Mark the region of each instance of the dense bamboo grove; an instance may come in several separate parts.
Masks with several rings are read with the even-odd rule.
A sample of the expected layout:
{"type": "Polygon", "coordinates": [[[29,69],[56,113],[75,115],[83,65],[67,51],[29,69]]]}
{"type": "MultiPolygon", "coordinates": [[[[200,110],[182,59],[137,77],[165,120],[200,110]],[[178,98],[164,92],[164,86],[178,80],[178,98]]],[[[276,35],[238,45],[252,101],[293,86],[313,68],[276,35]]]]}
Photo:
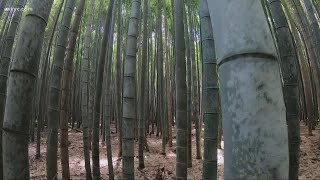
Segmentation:
{"type": "MultiPolygon", "coordinates": [[[[224,156],[223,179],[299,179],[301,163],[301,137],[300,128],[306,126],[309,138],[319,131],[320,97],[320,0],[231,0],[227,1],[213,0],[15,0],[0,0],[0,179],[38,179],[30,176],[31,156],[46,163],[46,179],[73,179],[73,173],[70,144],[81,144],[81,158],[85,174],[76,178],[87,179],[104,179],[101,152],[105,153],[109,179],[137,179],[136,169],[142,172],[148,170],[149,155],[161,154],[163,161],[173,153],[175,158],[175,169],[170,178],[182,180],[190,178],[187,171],[202,163],[196,179],[218,179],[221,175],[218,163],[221,150],[224,156]],[[74,141],[72,130],[81,133],[82,141],[74,141]],[[30,147],[34,144],[36,148],[35,154],[30,154],[30,147]],[[150,147],[156,142],[156,152],[150,147]],[[121,174],[117,173],[117,166],[121,166],[121,174]],[[45,143],[41,143],[42,138],[46,138],[45,143]],[[114,161],[121,161],[120,165],[114,161]]],[[[167,179],[159,169],[153,179],[167,179]]]]}

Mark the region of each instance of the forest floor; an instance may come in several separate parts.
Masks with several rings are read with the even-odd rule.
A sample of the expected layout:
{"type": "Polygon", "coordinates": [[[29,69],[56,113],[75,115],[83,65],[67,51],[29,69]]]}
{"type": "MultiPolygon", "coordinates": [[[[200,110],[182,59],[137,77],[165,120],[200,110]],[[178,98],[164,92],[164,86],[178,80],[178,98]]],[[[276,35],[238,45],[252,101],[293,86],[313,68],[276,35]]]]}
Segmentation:
{"type": "MultiPolygon", "coordinates": [[[[137,170],[138,162],[138,157],[135,158],[135,176],[137,180],[149,180],[174,179],[175,175],[175,161],[176,157],[175,148],[175,135],[173,135],[173,147],[167,147],[167,152],[166,156],[160,154],[161,152],[161,138],[157,137],[154,135],[148,135],[148,143],[150,152],[145,152],[145,169],[141,170],[137,170]]],[[[307,129],[303,124],[301,127],[301,150],[299,179],[304,180],[316,180],[320,179],[320,150],[317,145],[319,140],[320,133],[320,129],[314,130],[314,136],[308,136],[307,129]]],[[[71,179],[76,180],[80,180],[85,179],[85,172],[83,155],[82,134],[79,130],[69,130],[69,159],[71,179]]],[[[41,139],[41,155],[40,159],[35,159],[36,145],[34,142],[29,145],[29,158],[31,179],[39,180],[46,179],[46,132],[43,132],[41,139]]],[[[192,151],[193,157],[192,168],[188,168],[188,179],[193,180],[197,180],[201,179],[202,171],[202,160],[196,160],[195,137],[195,130],[192,131],[192,139],[193,147],[192,151]]],[[[117,157],[118,149],[118,140],[113,127],[111,136],[112,138],[113,165],[116,180],[121,179],[122,165],[121,158],[117,157]]],[[[102,179],[108,179],[108,167],[105,144],[102,142],[100,145],[100,166],[102,179]]],[[[223,150],[218,150],[218,167],[219,179],[223,179],[223,150]]],[[[59,179],[61,179],[61,169],[59,149],[58,150],[58,169],[59,179]]],[[[136,156],[138,143],[135,144],[136,156]]]]}

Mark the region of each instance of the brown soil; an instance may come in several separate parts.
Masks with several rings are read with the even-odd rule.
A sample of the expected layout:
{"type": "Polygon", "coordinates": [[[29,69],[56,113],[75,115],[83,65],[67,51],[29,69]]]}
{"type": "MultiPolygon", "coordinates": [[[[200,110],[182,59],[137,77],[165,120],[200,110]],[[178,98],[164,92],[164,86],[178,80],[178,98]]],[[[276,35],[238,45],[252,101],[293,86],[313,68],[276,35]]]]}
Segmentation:
{"type": "MultiPolygon", "coordinates": [[[[151,152],[145,152],[145,164],[146,168],[142,170],[137,170],[138,162],[138,157],[135,158],[135,175],[137,180],[160,180],[155,177],[163,177],[159,179],[174,179],[175,175],[175,160],[176,156],[175,149],[175,138],[173,141],[173,147],[167,147],[167,152],[166,156],[160,154],[161,148],[161,138],[152,135],[148,137],[148,144],[151,152]]],[[[306,179],[320,179],[320,149],[318,149],[319,129],[314,131],[314,136],[307,136],[307,129],[305,126],[301,126],[301,151],[299,179],[305,180],[306,179]]],[[[80,180],[85,179],[85,175],[82,140],[82,133],[75,130],[69,130],[69,139],[70,143],[69,147],[70,167],[71,179],[76,180],[80,180]]],[[[41,155],[40,159],[35,159],[36,146],[35,142],[29,145],[29,153],[30,171],[31,179],[46,179],[46,132],[42,133],[41,144],[41,155]]],[[[193,161],[192,163],[193,167],[188,169],[188,179],[196,180],[201,179],[202,169],[202,160],[197,160],[195,152],[195,133],[193,129],[193,140],[192,138],[193,147],[192,151],[193,157],[193,161]]],[[[117,157],[118,149],[118,140],[113,128],[112,139],[113,165],[115,174],[115,179],[121,179],[122,159],[117,157]]],[[[100,166],[102,179],[108,179],[108,165],[106,157],[106,149],[104,143],[100,143],[100,166]]],[[[223,179],[223,150],[218,150],[218,165],[219,179],[223,179]]],[[[59,150],[58,148],[58,169],[59,179],[61,179],[61,168],[59,150]]],[[[136,142],[135,148],[137,156],[138,145],[136,142]]]]}
{"type": "Polygon", "coordinates": [[[300,164],[299,179],[304,180],[320,180],[320,148],[319,144],[320,128],[317,128],[317,129],[313,131],[313,136],[309,136],[307,127],[303,125],[302,127],[301,125],[301,135],[300,156],[300,164]]]}

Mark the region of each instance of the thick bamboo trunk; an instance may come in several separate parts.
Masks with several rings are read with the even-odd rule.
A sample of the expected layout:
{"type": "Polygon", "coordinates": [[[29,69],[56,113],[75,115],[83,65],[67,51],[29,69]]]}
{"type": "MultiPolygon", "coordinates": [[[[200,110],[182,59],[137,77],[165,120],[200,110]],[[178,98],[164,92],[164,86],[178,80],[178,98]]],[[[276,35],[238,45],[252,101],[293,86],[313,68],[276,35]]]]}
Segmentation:
{"type": "Polygon", "coordinates": [[[208,6],[212,23],[216,47],[221,97],[221,106],[224,125],[225,158],[224,179],[288,179],[289,171],[288,138],[286,123],[286,115],[284,103],[277,54],[273,42],[270,30],[260,1],[252,0],[244,0],[240,3],[234,0],[228,1],[213,0],[208,2],[208,6]]]}
{"type": "MultiPolygon", "coordinates": [[[[19,24],[21,18],[22,12],[23,11],[19,11],[14,14],[14,15],[6,37],[4,49],[2,56],[1,54],[0,63],[0,128],[2,128],[4,116],[6,96],[8,74],[10,61],[11,59],[11,54],[13,49],[14,41],[19,24]]],[[[0,131],[0,180],[3,176],[3,165],[2,156],[2,131],[0,131]]],[[[25,4],[26,0],[19,0],[16,5],[19,8],[23,8],[25,4]]]]}
{"type": "Polygon", "coordinates": [[[55,15],[55,20],[52,28],[51,29],[50,38],[47,46],[43,46],[47,48],[46,49],[42,57],[43,58],[42,62],[43,66],[39,72],[40,76],[39,80],[40,80],[39,84],[40,91],[40,95],[38,95],[39,99],[38,103],[39,115],[37,119],[37,143],[36,158],[40,158],[40,149],[41,129],[44,121],[45,115],[45,111],[47,107],[45,103],[47,99],[47,88],[50,83],[49,76],[49,71],[50,57],[52,49],[52,44],[54,40],[54,36],[56,33],[56,28],[61,12],[64,2],[65,1],[61,1],[59,8],[56,10],[55,15]]]}
{"type": "Polygon", "coordinates": [[[138,124],[139,132],[139,154],[139,169],[143,169],[145,167],[144,162],[144,158],[145,138],[145,123],[147,115],[147,103],[145,95],[147,93],[145,90],[147,86],[147,83],[146,83],[148,75],[147,72],[147,65],[148,67],[147,60],[147,50],[148,30],[148,24],[147,26],[148,18],[148,1],[144,0],[143,15],[143,25],[142,46],[142,58],[141,85],[140,92],[139,97],[140,95],[140,101],[142,105],[142,106],[139,113],[139,126],[138,124]]]}
{"type": "Polygon", "coordinates": [[[29,123],[32,116],[32,106],[29,105],[33,103],[34,91],[36,86],[36,82],[44,34],[53,1],[54,0],[32,0],[30,7],[31,10],[26,14],[25,22],[21,29],[13,59],[8,80],[6,108],[4,115],[3,130],[3,172],[3,179],[30,179],[29,174],[29,160],[28,153],[29,131],[29,123]]]}
{"type": "Polygon", "coordinates": [[[187,144],[188,150],[188,167],[192,167],[192,106],[191,83],[191,64],[190,47],[189,49],[190,44],[189,31],[188,24],[188,20],[185,6],[183,11],[184,15],[184,34],[185,38],[186,56],[186,66],[187,72],[186,70],[187,86],[187,118],[188,136],[187,134],[188,142],[188,146],[187,144]]]}
{"type": "Polygon", "coordinates": [[[140,12],[141,0],[132,0],[131,13],[130,13],[128,30],[127,39],[126,51],[126,55],[124,63],[123,84],[123,118],[122,131],[123,135],[122,140],[123,165],[122,180],[134,180],[134,127],[136,115],[136,99],[135,95],[136,95],[135,89],[136,63],[137,48],[138,28],[140,17],[140,12]]]}
{"type": "Polygon", "coordinates": [[[183,16],[183,12],[184,8],[182,0],[174,0],[174,16],[175,48],[176,72],[175,80],[176,82],[176,119],[177,125],[176,127],[177,131],[177,135],[176,142],[177,140],[176,150],[177,154],[176,161],[176,180],[183,180],[187,179],[187,136],[188,132],[187,123],[186,118],[187,120],[187,94],[186,73],[185,50],[184,29],[183,16]]]}
{"type": "MultiPolygon", "coordinates": [[[[67,13],[67,7],[70,6],[65,6],[65,14],[70,16],[64,16],[63,19],[62,25],[60,29],[59,36],[55,50],[51,74],[50,84],[49,101],[48,131],[47,156],[47,175],[48,179],[57,179],[57,161],[58,139],[58,130],[60,118],[60,107],[61,85],[61,78],[63,70],[63,65],[66,48],[67,42],[66,40],[68,36],[69,28],[71,20],[72,12],[67,13]]],[[[61,2],[60,10],[61,10],[64,1],[61,2]]],[[[59,15],[55,18],[59,19],[59,15]]],[[[60,15],[60,11],[58,12],[60,15]]]]}
{"type": "Polygon", "coordinates": [[[203,170],[202,179],[217,179],[218,175],[217,166],[218,166],[217,161],[218,130],[220,115],[219,90],[217,67],[216,57],[214,49],[214,43],[212,27],[209,12],[208,5],[206,0],[201,0],[199,6],[199,12],[201,28],[201,40],[202,68],[202,79],[203,85],[202,89],[203,93],[202,100],[203,113],[204,131],[204,139],[203,170]]]}
{"type": "MultiPolygon", "coordinates": [[[[63,153],[64,153],[68,153],[67,147],[68,142],[67,139],[67,130],[68,128],[66,127],[69,119],[69,107],[71,91],[72,78],[73,68],[73,64],[79,31],[80,26],[85,6],[85,0],[81,0],[78,5],[76,9],[75,16],[72,23],[69,36],[69,42],[67,48],[67,52],[64,61],[64,70],[62,76],[62,83],[63,81],[62,88],[62,98],[63,98],[61,106],[62,106],[62,110],[60,116],[62,117],[61,121],[61,125],[63,128],[61,133],[61,138],[63,138],[62,142],[62,146],[66,146],[62,148],[63,153]]],[[[87,179],[91,179],[87,176],[91,177],[91,175],[88,171],[88,165],[87,161],[88,158],[85,153],[84,157],[85,159],[86,175],[87,179]]],[[[64,154],[63,157],[65,158],[61,163],[65,164],[64,165],[63,167],[67,168],[68,164],[67,166],[68,161],[66,155],[64,154]]],[[[68,175],[67,169],[63,170],[66,174],[64,175],[68,175]]],[[[84,142],[84,152],[86,149],[86,145],[84,142]]],[[[90,168],[90,164],[89,162],[89,166],[90,168]]]]}
{"type": "Polygon", "coordinates": [[[285,14],[282,8],[282,4],[280,0],[267,0],[272,18],[273,18],[274,26],[280,59],[280,65],[283,81],[283,85],[284,99],[286,107],[286,115],[288,128],[289,146],[289,179],[292,180],[298,179],[299,166],[300,140],[300,130],[299,107],[299,89],[298,85],[299,65],[292,36],[286,18],[285,14]]]}
{"type": "MultiPolygon", "coordinates": [[[[61,132],[60,137],[60,148],[61,160],[62,174],[62,178],[67,180],[70,179],[69,159],[69,155],[68,144],[69,146],[68,137],[68,122],[71,116],[70,109],[71,100],[73,69],[73,60],[65,61],[63,67],[63,71],[61,80],[62,80],[61,104],[60,117],[60,128],[61,132]]],[[[65,8],[63,20],[64,24],[60,27],[60,34],[59,38],[64,35],[63,39],[68,37],[70,24],[75,2],[74,0],[67,0],[66,8],[65,8]]],[[[66,47],[67,43],[63,45],[66,47]]],[[[72,46],[67,46],[70,47],[72,46]]]]}

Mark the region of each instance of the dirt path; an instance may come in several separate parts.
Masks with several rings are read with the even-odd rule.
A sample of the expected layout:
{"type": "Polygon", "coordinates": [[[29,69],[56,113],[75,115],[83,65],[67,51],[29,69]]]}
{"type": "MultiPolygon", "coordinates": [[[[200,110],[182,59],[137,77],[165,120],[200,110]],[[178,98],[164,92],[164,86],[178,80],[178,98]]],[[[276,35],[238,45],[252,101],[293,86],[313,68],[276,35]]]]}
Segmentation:
{"type": "MultiPolygon", "coordinates": [[[[162,174],[163,179],[172,179],[175,175],[175,160],[176,156],[174,148],[167,148],[167,156],[160,155],[161,145],[161,138],[153,136],[148,136],[148,144],[151,152],[145,152],[145,169],[141,171],[136,168],[138,165],[138,157],[135,158],[135,175],[137,180],[152,180],[156,179],[157,174],[162,174]]],[[[299,175],[301,180],[320,179],[320,149],[317,149],[317,145],[319,136],[319,129],[313,132],[315,135],[311,137],[307,136],[307,128],[303,125],[301,128],[301,156],[300,161],[301,166],[299,175]]],[[[69,132],[69,139],[70,143],[69,148],[71,178],[74,180],[80,180],[85,179],[85,173],[83,156],[82,133],[71,129],[69,132]]],[[[40,179],[46,179],[46,143],[46,133],[43,133],[41,140],[41,159],[35,159],[36,144],[32,143],[29,147],[29,158],[31,179],[39,180],[40,179]]],[[[193,167],[188,169],[188,179],[196,180],[201,179],[202,169],[202,160],[195,159],[195,133],[193,130],[193,140],[192,138],[193,147],[192,151],[193,157],[193,167]]],[[[121,179],[122,160],[117,157],[118,147],[118,141],[116,134],[112,134],[113,163],[115,175],[115,179],[121,179]]],[[[108,165],[106,157],[106,152],[104,143],[100,143],[100,166],[102,179],[108,179],[108,165]]],[[[218,163],[219,179],[222,179],[223,173],[223,150],[219,150],[218,155],[218,163]]],[[[58,166],[59,179],[61,179],[61,170],[59,150],[58,148],[58,166]]],[[[175,138],[173,142],[173,147],[175,147],[175,138]]],[[[135,150],[138,149],[136,144],[135,150]]]]}

